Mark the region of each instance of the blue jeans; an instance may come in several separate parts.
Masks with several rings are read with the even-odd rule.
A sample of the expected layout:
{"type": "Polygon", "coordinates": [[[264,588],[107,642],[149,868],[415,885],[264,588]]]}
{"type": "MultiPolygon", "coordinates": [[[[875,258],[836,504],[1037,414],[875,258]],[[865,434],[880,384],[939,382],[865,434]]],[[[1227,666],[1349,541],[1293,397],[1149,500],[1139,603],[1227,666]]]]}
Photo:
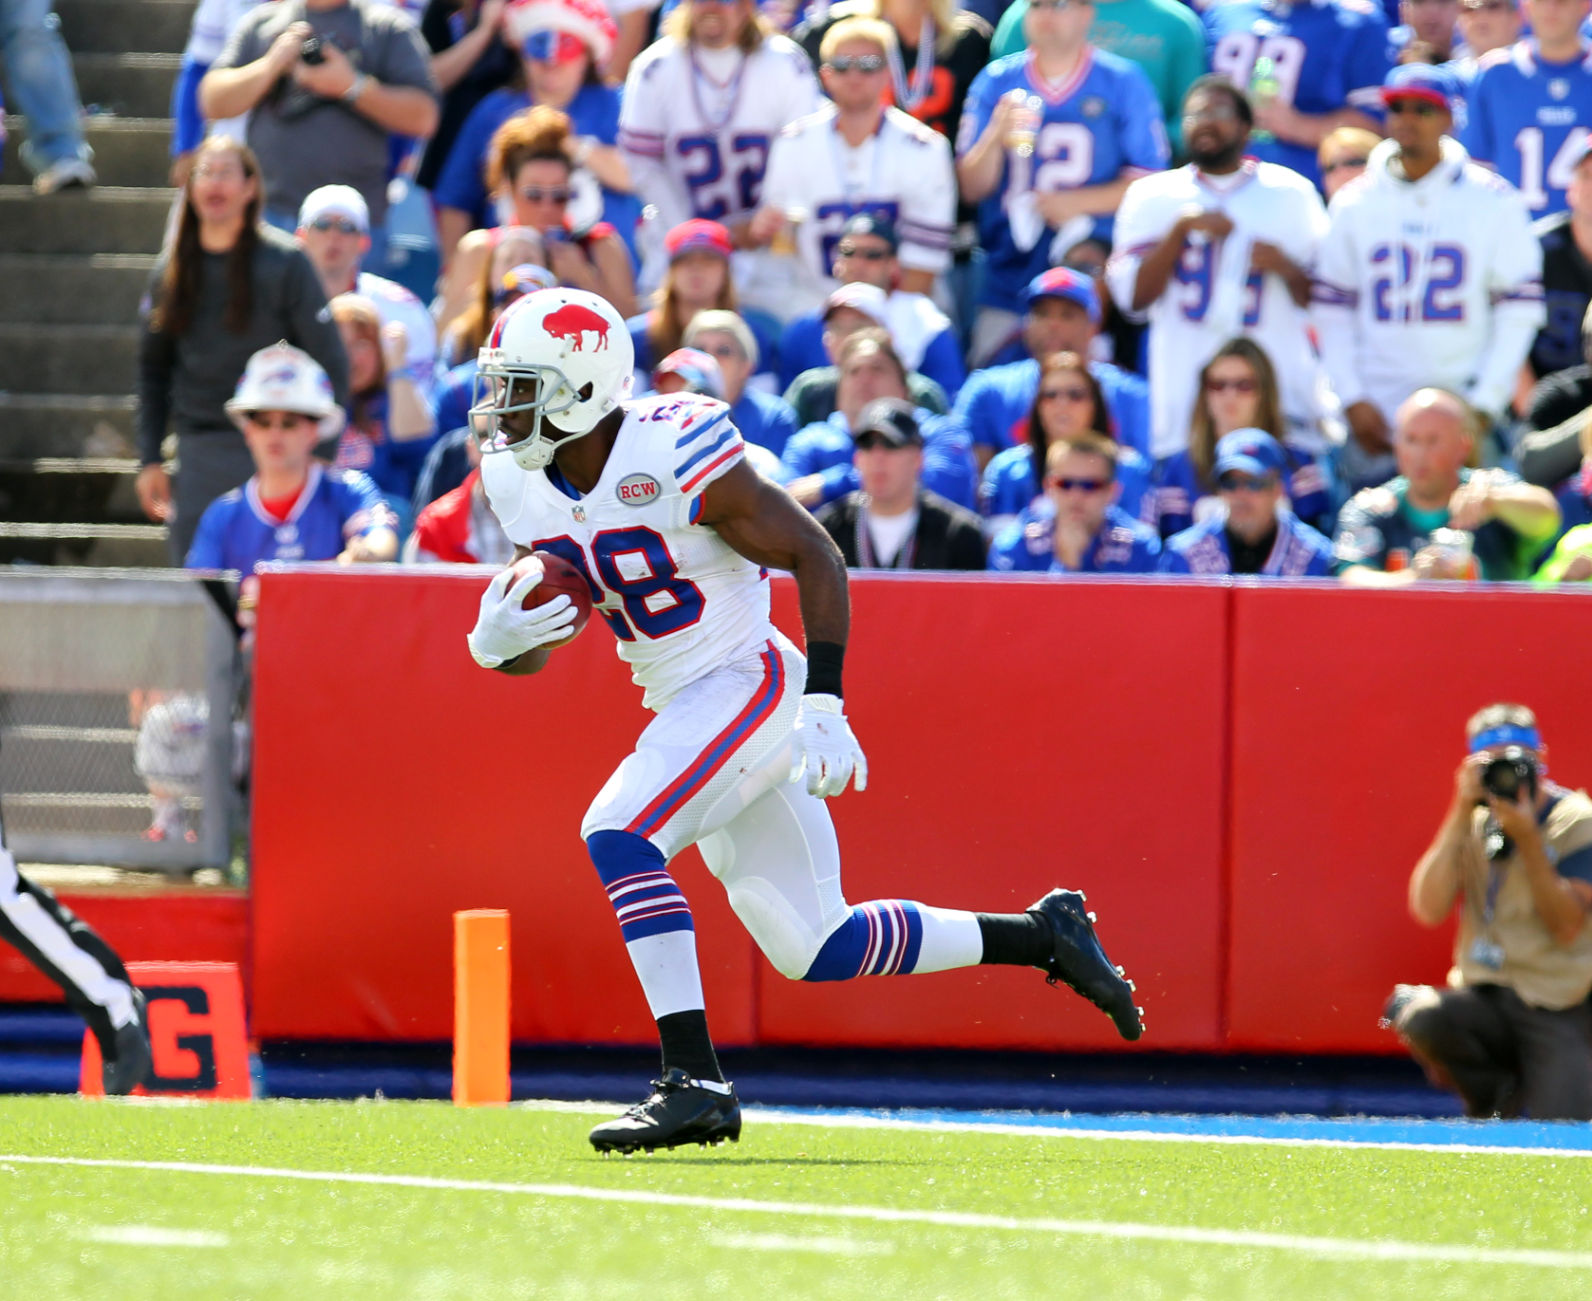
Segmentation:
{"type": "Polygon", "coordinates": [[[68,52],[58,32],[59,21],[52,8],[52,0],[0,0],[0,55],[14,93],[16,110],[28,120],[28,138],[21,151],[25,164],[37,174],[64,159],[93,157],[83,141],[80,103],[68,52]]]}

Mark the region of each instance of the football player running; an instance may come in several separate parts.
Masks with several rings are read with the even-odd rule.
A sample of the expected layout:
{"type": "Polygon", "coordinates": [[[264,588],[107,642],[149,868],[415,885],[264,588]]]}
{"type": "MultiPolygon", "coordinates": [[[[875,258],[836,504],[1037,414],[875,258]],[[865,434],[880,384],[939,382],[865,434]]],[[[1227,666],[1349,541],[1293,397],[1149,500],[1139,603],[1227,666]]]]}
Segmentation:
{"type": "MultiPolygon", "coordinates": [[[[842,894],[838,843],[824,800],[866,785],[867,763],[843,712],[842,665],[849,626],[847,574],[837,547],[785,490],[756,474],[723,402],[690,393],[626,400],[633,353],[624,323],[604,300],[583,291],[555,288],[531,293],[503,314],[480,354],[483,480],[492,506],[521,557],[537,549],[561,556],[582,571],[654,718],[585,814],[581,834],[611,903],[661,1038],[663,1074],[646,1100],[590,1133],[596,1149],[626,1151],[738,1139],[741,1121],[735,1090],[723,1077],[708,1032],[689,904],[668,868],[672,857],[694,843],[754,940],[782,975],[811,981],[935,971],[986,963],[1037,966],[1105,1011],[1126,1040],[1144,1033],[1131,982],[1106,958],[1078,892],[1056,889],[1022,914],[978,914],[896,899],[849,905],[842,894]],[[806,657],[770,622],[769,569],[790,571],[797,581],[806,657]]],[[[487,587],[467,645],[479,665],[504,673],[537,673],[576,617],[567,594],[525,610],[522,603],[539,578],[503,572],[487,587]]]]}

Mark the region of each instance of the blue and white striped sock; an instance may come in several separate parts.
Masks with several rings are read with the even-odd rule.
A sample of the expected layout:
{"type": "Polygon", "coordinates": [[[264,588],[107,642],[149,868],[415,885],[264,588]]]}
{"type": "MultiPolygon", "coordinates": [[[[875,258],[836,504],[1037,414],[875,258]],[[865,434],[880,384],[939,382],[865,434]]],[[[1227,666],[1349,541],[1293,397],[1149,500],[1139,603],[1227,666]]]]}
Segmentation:
{"type": "Polygon", "coordinates": [[[900,900],[876,900],[853,906],[850,916],[826,941],[803,979],[810,981],[848,980],[863,975],[890,975],[944,970],[979,964],[982,953],[982,940],[975,914],[900,900]]]}
{"type": "Polygon", "coordinates": [[[662,852],[643,837],[624,831],[599,831],[587,838],[588,852],[614,908],[627,949],[655,1019],[677,1012],[704,1009],[690,906],[666,868],[662,852]]]}

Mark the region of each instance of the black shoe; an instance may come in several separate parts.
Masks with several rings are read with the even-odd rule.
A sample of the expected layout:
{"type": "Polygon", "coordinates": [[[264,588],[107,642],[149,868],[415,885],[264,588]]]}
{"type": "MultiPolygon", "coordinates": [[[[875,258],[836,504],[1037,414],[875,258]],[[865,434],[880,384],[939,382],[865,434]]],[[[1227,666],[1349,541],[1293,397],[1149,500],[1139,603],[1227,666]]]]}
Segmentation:
{"type": "Polygon", "coordinates": [[[731,1084],[722,1086],[728,1092],[720,1092],[691,1078],[682,1068],[669,1068],[654,1085],[654,1093],[620,1117],[593,1128],[589,1140],[598,1151],[629,1153],[639,1150],[668,1149],[691,1143],[716,1145],[726,1139],[738,1141],[741,1125],[738,1099],[731,1084]]]}
{"type": "Polygon", "coordinates": [[[135,987],[133,994],[135,1020],[115,1029],[112,1050],[103,1054],[103,1088],[107,1095],[126,1096],[147,1079],[152,1069],[152,1056],[146,1016],[146,999],[135,987]]]}
{"type": "Polygon", "coordinates": [[[1053,952],[1043,965],[1049,983],[1062,982],[1111,1017],[1122,1039],[1136,1041],[1143,1035],[1142,1010],[1134,1005],[1134,983],[1126,978],[1122,968],[1113,965],[1101,946],[1092,926],[1096,915],[1084,910],[1085,897],[1082,892],[1056,889],[1027,910],[1049,926],[1053,939],[1053,952]]]}

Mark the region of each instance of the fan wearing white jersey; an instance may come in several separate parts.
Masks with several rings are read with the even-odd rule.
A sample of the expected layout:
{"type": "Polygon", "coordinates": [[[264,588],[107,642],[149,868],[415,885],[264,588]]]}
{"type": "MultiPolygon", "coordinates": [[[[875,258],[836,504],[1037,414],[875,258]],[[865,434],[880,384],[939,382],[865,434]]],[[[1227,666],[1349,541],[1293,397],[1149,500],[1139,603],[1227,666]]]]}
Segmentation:
{"type": "Polygon", "coordinates": [[[1393,69],[1383,87],[1390,138],[1373,149],[1365,172],[1338,193],[1329,207],[1329,229],[1318,256],[1312,303],[1324,361],[1351,431],[1344,462],[1350,488],[1382,482],[1393,474],[1390,424],[1400,404],[1420,387],[1440,387],[1461,395],[1492,421],[1505,414],[1521,367],[1544,320],[1541,254],[1523,197],[1509,183],[1470,160],[1462,146],[1448,135],[1458,86],[1445,68],[1410,63],[1393,69]]]}
{"type": "MultiPolygon", "coordinates": [[[[744,248],[744,225],[758,207],[772,140],[781,130],[818,107],[818,88],[808,57],[794,42],[774,32],[751,0],[683,0],[665,21],[663,36],[633,61],[624,88],[618,135],[637,191],[658,213],[644,228],[642,286],[655,287],[665,264],[660,235],[693,216],[717,221],[729,228],[744,248]]],[[[765,252],[745,251],[735,258],[735,280],[741,301],[781,316],[789,278],[782,260],[765,252]]]]}
{"type": "MultiPolygon", "coordinates": [[[[627,331],[605,299],[559,287],[526,295],[501,316],[479,358],[490,398],[475,409],[485,434],[483,478],[491,505],[521,557],[542,549],[579,568],[656,716],[587,811],[580,831],[615,913],[662,1042],[663,1076],[645,1102],[591,1132],[597,1149],[630,1151],[738,1138],[741,1117],[733,1087],[724,1082],[708,1032],[689,904],[668,868],[676,853],[695,843],[741,921],[776,968],[793,979],[838,980],[994,963],[1038,966],[1106,1011],[1126,1039],[1143,1034],[1130,984],[1102,951],[1078,893],[1057,889],[1022,915],[977,914],[891,899],[849,906],[842,894],[837,840],[823,799],[866,784],[867,765],[842,709],[842,665],[850,621],[846,569],[830,537],[784,490],[754,471],[723,403],[691,393],[622,401],[634,363],[627,331]],[[770,622],[767,568],[794,574],[807,644],[806,658],[770,622]]],[[[479,665],[508,673],[539,673],[576,616],[566,594],[525,610],[522,602],[542,576],[505,570],[486,589],[468,647],[479,665]]]]}
{"type": "Polygon", "coordinates": [[[1183,136],[1191,162],[1184,167],[1143,177],[1130,184],[1115,222],[1115,249],[1107,270],[1113,295],[1125,312],[1147,312],[1152,456],[1158,461],[1187,448],[1200,370],[1230,339],[1247,336],[1262,343],[1275,368],[1291,443],[1314,455],[1323,450],[1323,373],[1309,336],[1310,269],[1326,227],[1326,211],[1312,184],[1290,169],[1246,156],[1254,114],[1247,95],[1224,79],[1205,76],[1194,83],[1184,97],[1183,136]]]}
{"type": "Polygon", "coordinates": [[[767,245],[795,211],[807,214],[795,229],[799,268],[798,291],[784,309],[787,318],[816,308],[837,285],[831,273],[845,226],[854,215],[871,214],[893,223],[899,236],[900,288],[908,293],[929,294],[937,277],[948,269],[956,203],[954,169],[948,140],[901,110],[883,105],[892,53],[898,48],[893,27],[880,19],[855,17],[838,20],[822,38],[819,76],[831,102],[786,128],[772,143],[760,209],[750,224],[750,242],[767,245]]]}

